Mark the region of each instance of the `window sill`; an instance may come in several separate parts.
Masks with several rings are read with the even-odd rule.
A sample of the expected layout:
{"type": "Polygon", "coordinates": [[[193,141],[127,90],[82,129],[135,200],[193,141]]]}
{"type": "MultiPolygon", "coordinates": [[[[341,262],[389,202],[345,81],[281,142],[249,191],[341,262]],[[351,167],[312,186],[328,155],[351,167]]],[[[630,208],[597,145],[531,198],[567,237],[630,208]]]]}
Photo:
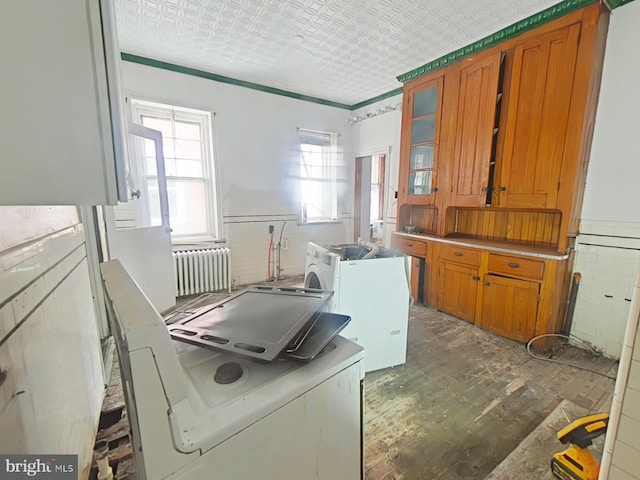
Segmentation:
{"type": "Polygon", "coordinates": [[[188,237],[172,239],[172,251],[196,249],[213,248],[221,246],[226,243],[226,239],[222,238],[214,238],[210,236],[203,236],[199,237],[188,237]]]}

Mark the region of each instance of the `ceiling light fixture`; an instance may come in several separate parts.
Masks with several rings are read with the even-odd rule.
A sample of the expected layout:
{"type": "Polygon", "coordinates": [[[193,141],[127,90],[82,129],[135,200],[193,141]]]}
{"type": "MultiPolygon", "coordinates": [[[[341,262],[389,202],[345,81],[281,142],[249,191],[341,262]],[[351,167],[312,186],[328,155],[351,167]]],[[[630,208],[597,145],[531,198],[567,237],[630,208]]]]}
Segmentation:
{"type": "Polygon", "coordinates": [[[351,125],[352,124],[387,113],[394,111],[400,112],[402,107],[402,103],[398,103],[398,104],[394,106],[391,105],[387,105],[383,107],[378,107],[375,112],[369,112],[361,116],[356,116],[350,117],[346,119],[346,123],[351,125]]]}

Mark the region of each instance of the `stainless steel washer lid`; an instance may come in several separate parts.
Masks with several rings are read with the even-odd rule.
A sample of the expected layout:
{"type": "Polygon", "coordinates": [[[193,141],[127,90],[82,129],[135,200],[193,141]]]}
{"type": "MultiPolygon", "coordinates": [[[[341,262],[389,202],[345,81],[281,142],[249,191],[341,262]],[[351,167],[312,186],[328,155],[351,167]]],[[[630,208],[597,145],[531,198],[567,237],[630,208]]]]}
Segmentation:
{"type": "Polygon", "coordinates": [[[275,287],[269,286],[251,286],[245,290],[212,306],[168,327],[171,337],[180,341],[215,350],[231,353],[263,362],[272,362],[314,316],[316,312],[321,311],[334,292],[314,289],[275,287]]]}

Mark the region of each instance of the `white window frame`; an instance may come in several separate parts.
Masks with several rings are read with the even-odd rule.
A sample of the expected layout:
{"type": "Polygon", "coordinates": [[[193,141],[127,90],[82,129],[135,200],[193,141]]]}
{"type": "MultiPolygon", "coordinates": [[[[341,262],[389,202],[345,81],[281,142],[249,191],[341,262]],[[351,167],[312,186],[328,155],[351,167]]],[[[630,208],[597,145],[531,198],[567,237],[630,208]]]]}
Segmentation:
{"type": "MultiPolygon", "coordinates": [[[[172,232],[172,245],[183,245],[223,241],[223,220],[220,202],[218,197],[219,187],[219,178],[215,152],[215,113],[208,111],[202,110],[142,99],[136,96],[130,98],[132,122],[142,124],[142,115],[149,115],[175,119],[198,123],[201,125],[203,152],[203,178],[205,189],[207,232],[180,235],[172,232]]],[[[136,168],[140,178],[145,180],[140,187],[146,188],[146,177],[144,171],[144,166],[138,162],[131,168],[136,168]]],[[[149,216],[148,205],[144,204],[142,215],[149,216]]],[[[167,174],[167,179],[187,179],[187,177],[171,176],[167,174]]],[[[141,151],[137,158],[142,158],[141,151]]],[[[169,216],[171,220],[171,210],[169,216]]]]}
{"type": "Polygon", "coordinates": [[[298,128],[298,144],[300,167],[300,201],[299,224],[306,224],[338,222],[338,172],[339,168],[338,147],[338,134],[334,133],[308,129],[298,128]],[[320,143],[325,139],[328,143],[322,159],[322,173],[320,176],[304,175],[305,168],[305,152],[302,146],[305,137],[310,138],[316,137],[320,143]],[[312,181],[326,183],[325,190],[325,196],[322,200],[322,204],[320,208],[324,215],[309,216],[309,210],[305,204],[303,194],[305,187],[305,183],[312,181]]]}

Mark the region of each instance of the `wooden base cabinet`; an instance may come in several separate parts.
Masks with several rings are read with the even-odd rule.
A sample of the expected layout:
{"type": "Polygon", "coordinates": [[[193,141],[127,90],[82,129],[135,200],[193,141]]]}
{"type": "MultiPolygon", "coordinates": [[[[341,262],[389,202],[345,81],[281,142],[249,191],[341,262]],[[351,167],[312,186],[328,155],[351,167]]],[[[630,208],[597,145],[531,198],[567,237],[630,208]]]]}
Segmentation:
{"type": "Polygon", "coordinates": [[[479,279],[477,267],[471,267],[450,262],[439,261],[439,272],[438,309],[462,319],[473,323],[475,319],[475,314],[479,279]]]}
{"type": "Polygon", "coordinates": [[[409,238],[392,235],[391,248],[402,252],[410,257],[411,272],[410,277],[411,293],[414,303],[426,303],[426,293],[427,275],[426,260],[429,255],[428,242],[416,240],[409,238]]]}
{"type": "MultiPolygon", "coordinates": [[[[472,323],[495,334],[523,343],[538,335],[562,331],[566,306],[572,256],[554,256],[552,250],[545,254],[539,249],[528,254],[522,251],[506,252],[504,247],[493,248],[476,243],[453,243],[441,241],[433,237],[420,241],[394,233],[391,244],[397,249],[412,255],[412,290],[416,303],[420,302],[456,317],[472,323]],[[422,252],[420,256],[416,257],[416,251],[422,252]]],[[[545,348],[546,342],[536,342],[536,348],[545,348]]]]}
{"type": "Polygon", "coordinates": [[[411,289],[411,295],[413,299],[413,302],[418,304],[423,303],[424,277],[424,259],[417,257],[410,257],[411,265],[411,275],[410,279],[411,289]]]}
{"type": "Polygon", "coordinates": [[[439,244],[436,250],[438,265],[437,281],[438,289],[437,301],[436,305],[438,309],[470,322],[475,322],[478,288],[480,278],[479,273],[481,262],[482,251],[478,249],[467,248],[456,245],[439,244]]]}
{"type": "Polygon", "coordinates": [[[481,327],[498,335],[521,342],[527,342],[534,336],[538,309],[540,284],[537,282],[505,277],[492,274],[486,274],[483,281],[482,312],[480,322],[481,327]]]}

